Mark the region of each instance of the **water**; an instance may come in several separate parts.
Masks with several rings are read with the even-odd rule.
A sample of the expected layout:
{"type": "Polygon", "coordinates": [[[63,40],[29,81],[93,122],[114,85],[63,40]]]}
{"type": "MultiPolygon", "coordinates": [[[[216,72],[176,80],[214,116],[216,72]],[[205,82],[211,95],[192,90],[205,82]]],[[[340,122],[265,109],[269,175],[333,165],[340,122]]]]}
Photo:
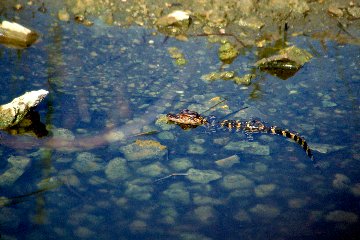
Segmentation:
{"type": "MultiPolygon", "coordinates": [[[[209,83],[202,81],[201,76],[220,69],[222,65],[217,58],[217,45],[208,43],[201,37],[184,42],[153,35],[152,31],[134,27],[125,29],[97,24],[89,28],[81,25],[55,22],[40,14],[30,24],[32,28],[41,30],[42,40],[30,48],[23,50],[0,48],[2,89],[0,97],[2,104],[27,91],[43,88],[51,92],[37,110],[50,135],[40,139],[1,132],[1,153],[0,174],[6,173],[10,167],[6,162],[14,156],[29,162],[14,183],[0,185],[0,195],[5,206],[0,208],[0,233],[2,239],[169,239],[326,239],[355,239],[358,233],[360,185],[359,124],[359,46],[339,44],[329,41],[324,49],[318,41],[300,37],[287,40],[317,55],[293,77],[285,81],[257,70],[258,77],[248,87],[221,80],[209,83]],[[238,119],[259,118],[265,122],[298,132],[307,140],[322,170],[316,169],[300,147],[280,136],[221,132],[212,133],[201,127],[185,131],[176,126],[156,123],[160,115],[186,108],[203,112],[220,101],[211,99],[218,96],[228,100],[205,114],[238,119]],[[221,177],[207,183],[199,183],[185,175],[190,168],[201,171],[206,170],[216,171],[221,177]],[[122,148],[134,144],[135,140],[146,145],[145,160],[133,161],[122,148]],[[175,46],[183,52],[188,62],[186,66],[175,66],[166,49],[175,46]],[[239,159],[233,166],[221,167],[215,162],[228,157],[239,159]],[[158,133],[141,136],[133,135],[154,130],[158,133]],[[109,138],[110,133],[121,134],[117,139],[109,138]],[[180,175],[155,181],[172,173],[180,175]],[[60,143],[61,136],[65,136],[66,141],[60,143]]],[[[228,67],[241,75],[250,72],[256,59],[253,49],[248,49],[228,67]]]]}

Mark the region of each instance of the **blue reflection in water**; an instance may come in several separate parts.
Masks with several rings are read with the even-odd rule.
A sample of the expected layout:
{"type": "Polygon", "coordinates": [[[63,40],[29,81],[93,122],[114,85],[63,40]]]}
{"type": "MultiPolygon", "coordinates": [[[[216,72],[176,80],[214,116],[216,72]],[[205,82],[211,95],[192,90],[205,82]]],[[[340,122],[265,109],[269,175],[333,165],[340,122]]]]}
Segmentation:
{"type": "MultiPolygon", "coordinates": [[[[359,104],[359,54],[359,47],[327,42],[327,49],[322,49],[317,41],[303,38],[291,39],[297,46],[308,49],[311,44],[320,54],[308,63],[293,77],[286,81],[258,72],[259,76],[249,87],[239,86],[229,81],[217,81],[209,83],[200,80],[201,76],[220,69],[221,65],[217,59],[217,45],[208,45],[205,39],[197,38],[184,42],[152,35],[150,31],[137,28],[124,29],[97,24],[90,28],[71,24],[43,25],[39,18],[43,40],[29,49],[20,51],[2,48],[1,75],[3,81],[1,101],[5,103],[26,91],[41,88],[49,89],[50,95],[37,109],[51,134],[45,139],[30,138],[35,147],[28,149],[21,148],[24,137],[3,135],[0,152],[3,160],[0,164],[0,173],[6,173],[10,166],[6,161],[12,156],[23,156],[30,159],[30,164],[19,170],[22,174],[14,183],[0,185],[0,193],[6,206],[0,209],[0,234],[5,237],[71,239],[85,238],[192,239],[287,238],[291,239],[338,238],[354,239],[359,215],[359,104]],[[208,101],[217,95],[226,98],[229,110],[217,108],[210,113],[221,117],[234,112],[232,118],[259,118],[271,125],[276,125],[299,132],[309,143],[322,167],[322,172],[316,169],[298,145],[280,136],[221,132],[210,133],[201,127],[187,131],[176,128],[167,129],[155,124],[158,115],[176,111],[182,108],[197,108],[203,111],[215,103],[208,101]],[[128,160],[125,165],[112,166],[125,174],[116,178],[109,177],[109,162],[116,158],[127,157],[121,147],[146,139],[158,142],[168,150],[164,156],[137,162],[128,160]],[[186,173],[189,168],[217,171],[222,178],[205,184],[195,182],[187,176],[176,176],[157,182],[153,181],[172,173],[186,173]],[[81,139],[88,142],[88,147],[83,149],[41,147],[52,137],[65,136],[69,142],[81,139]],[[178,47],[184,54],[189,63],[183,67],[176,66],[166,50],[171,46],[178,47]],[[241,160],[230,167],[219,167],[215,162],[233,155],[239,156],[241,160]],[[107,141],[105,137],[110,128],[127,133],[120,141],[107,141]],[[156,129],[160,134],[138,137],[131,135],[156,129]],[[231,149],[232,144],[243,148],[239,150],[231,149]],[[244,105],[249,108],[237,113],[244,105]],[[14,149],[10,141],[17,143],[14,149]]],[[[239,56],[230,67],[240,75],[248,72],[255,58],[250,49],[247,54],[239,56]]]]}

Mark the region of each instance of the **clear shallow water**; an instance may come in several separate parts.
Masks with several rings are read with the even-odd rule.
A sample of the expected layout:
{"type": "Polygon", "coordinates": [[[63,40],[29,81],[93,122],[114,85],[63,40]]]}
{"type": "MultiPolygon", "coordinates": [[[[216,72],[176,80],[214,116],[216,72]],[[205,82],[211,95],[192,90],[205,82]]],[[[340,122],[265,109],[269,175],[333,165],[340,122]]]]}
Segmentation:
{"type": "MultiPolygon", "coordinates": [[[[209,44],[202,37],[183,42],[152,35],[150,31],[139,28],[123,29],[96,24],[90,28],[79,25],[60,23],[56,24],[40,14],[31,24],[34,29],[41,29],[42,41],[30,48],[22,51],[1,47],[1,71],[2,87],[1,102],[5,103],[26,91],[43,88],[51,93],[37,109],[51,136],[40,139],[18,136],[12,137],[2,132],[0,174],[10,169],[7,161],[12,156],[28,157],[29,161],[22,174],[13,184],[0,185],[0,195],[9,199],[8,205],[0,208],[0,234],[3,239],[76,239],[80,238],[93,239],[235,239],[314,239],[354,239],[358,233],[360,188],[359,169],[360,165],[359,148],[359,47],[326,42],[326,49],[317,41],[305,38],[289,39],[293,44],[308,50],[316,49],[317,55],[293,77],[285,81],[261,72],[249,87],[237,86],[232,82],[216,81],[208,84],[200,79],[202,75],[218,70],[221,66],[217,58],[217,46],[209,44]],[[217,96],[227,99],[228,110],[219,107],[209,113],[221,118],[232,112],[227,118],[259,118],[263,121],[299,132],[308,141],[321,168],[317,170],[299,146],[279,136],[220,132],[210,133],[202,127],[183,132],[179,127],[154,124],[160,115],[186,108],[203,112],[218,102],[210,100],[217,96]],[[137,140],[152,140],[166,147],[165,153],[140,161],[131,161],[122,149],[137,140]],[[155,181],[172,173],[185,173],[190,169],[217,171],[221,178],[207,183],[198,183],[186,176],[178,176],[155,181]],[[176,66],[166,50],[175,45],[185,54],[188,64],[183,67],[176,66]],[[88,142],[87,147],[61,149],[56,143],[49,144],[52,135],[65,135],[71,147],[81,142],[88,142]],[[113,168],[125,171],[117,178],[109,177],[110,162],[116,158],[126,159],[113,168]],[[230,157],[239,158],[239,162],[228,168],[219,166],[216,161],[230,157]],[[120,141],[106,141],[108,131],[125,133],[120,141]],[[134,137],[133,134],[157,129],[157,134],[134,137]]],[[[240,55],[229,68],[241,75],[249,72],[256,57],[250,48],[244,55],[240,55]]]]}

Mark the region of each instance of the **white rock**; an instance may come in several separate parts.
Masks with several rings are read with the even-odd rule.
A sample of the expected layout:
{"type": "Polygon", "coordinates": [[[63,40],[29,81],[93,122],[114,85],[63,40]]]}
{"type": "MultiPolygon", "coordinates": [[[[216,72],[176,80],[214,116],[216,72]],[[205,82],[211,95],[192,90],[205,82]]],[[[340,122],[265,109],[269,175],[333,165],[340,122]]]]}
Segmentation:
{"type": "Polygon", "coordinates": [[[14,99],[9,103],[0,106],[0,129],[5,129],[18,124],[22,120],[32,107],[36,107],[47,95],[48,91],[41,89],[42,90],[27,92],[23,95],[14,99]]]}

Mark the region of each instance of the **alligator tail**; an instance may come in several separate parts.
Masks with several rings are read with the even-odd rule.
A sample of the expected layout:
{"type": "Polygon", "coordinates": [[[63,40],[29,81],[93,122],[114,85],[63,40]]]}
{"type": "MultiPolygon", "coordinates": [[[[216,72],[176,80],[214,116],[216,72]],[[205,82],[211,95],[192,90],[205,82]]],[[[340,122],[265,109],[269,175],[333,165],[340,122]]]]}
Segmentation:
{"type": "Polygon", "coordinates": [[[306,153],[309,158],[315,163],[315,160],[311,150],[305,139],[299,136],[298,135],[287,130],[284,130],[274,126],[273,126],[269,128],[266,128],[267,132],[274,134],[281,135],[294,141],[300,145],[306,153]]]}

